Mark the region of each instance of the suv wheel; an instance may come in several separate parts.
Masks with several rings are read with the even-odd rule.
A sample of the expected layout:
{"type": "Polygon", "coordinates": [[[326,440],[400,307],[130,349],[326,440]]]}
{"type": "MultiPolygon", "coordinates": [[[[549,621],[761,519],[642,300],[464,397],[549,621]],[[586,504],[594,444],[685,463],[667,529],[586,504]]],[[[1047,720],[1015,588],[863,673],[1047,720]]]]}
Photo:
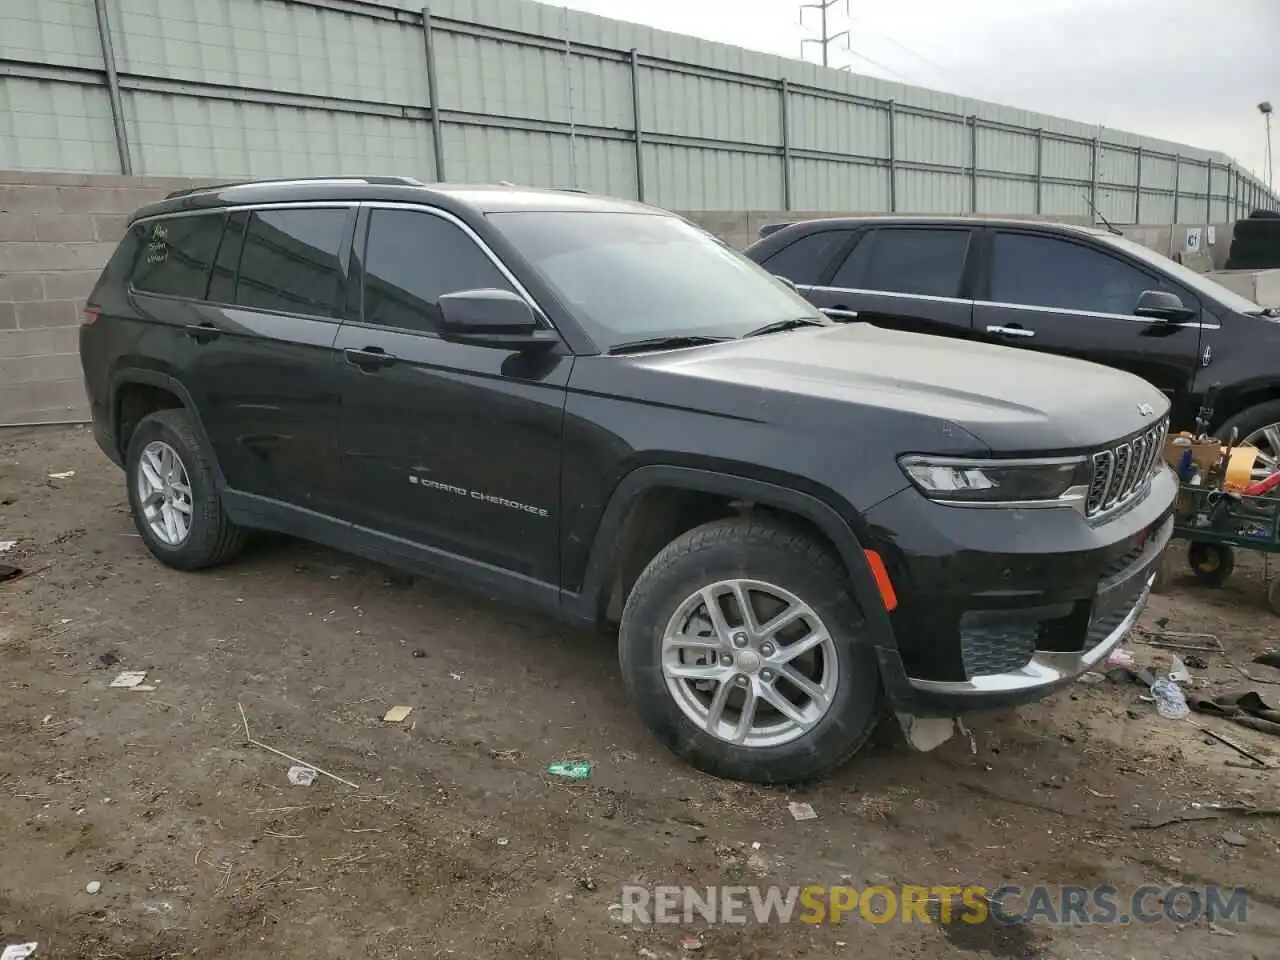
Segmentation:
{"type": "Polygon", "coordinates": [[[220,564],[232,558],[243,547],[244,532],[227,519],[214,483],[211,454],[206,451],[186,412],[177,408],[153,413],[141,420],[130,438],[126,466],[129,500],[136,528],[153,555],[168,566],[184,570],[193,570],[220,564]]]}
{"type": "Polygon", "coordinates": [[[698,768],[713,775],[760,783],[788,783],[815,779],[845,761],[865,743],[881,716],[880,682],[875,654],[862,629],[863,618],[849,592],[847,571],[826,547],[804,534],[774,523],[738,518],[701,525],[674,540],[647,565],[627,600],[620,629],[620,660],[624,682],[640,715],[662,743],[698,768]]]}
{"type": "Polygon", "coordinates": [[[1229,442],[1232,429],[1238,430],[1237,444],[1257,446],[1260,454],[1259,460],[1254,469],[1254,480],[1263,479],[1280,465],[1280,400],[1271,400],[1243,410],[1226,421],[1214,432],[1224,443],[1229,442]]]}

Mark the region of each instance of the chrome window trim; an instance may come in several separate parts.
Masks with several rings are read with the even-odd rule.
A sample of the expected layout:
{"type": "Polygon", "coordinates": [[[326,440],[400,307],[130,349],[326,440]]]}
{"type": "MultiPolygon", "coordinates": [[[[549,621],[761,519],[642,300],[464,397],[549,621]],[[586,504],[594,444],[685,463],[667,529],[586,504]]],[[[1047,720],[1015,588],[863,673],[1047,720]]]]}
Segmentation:
{"type": "MultiPolygon", "coordinates": [[[[461,229],[492,263],[549,329],[560,334],[546,312],[506,265],[477,233],[467,224],[455,215],[442,209],[421,204],[389,201],[360,201],[359,205],[369,209],[382,209],[403,210],[435,216],[461,229]]],[[[366,324],[384,329],[389,329],[376,324],[366,324]]]]}
{"type": "Polygon", "coordinates": [[[879,296],[888,296],[930,302],[952,303],[964,305],[972,305],[975,301],[963,298],[908,293],[892,291],[882,291],[859,288],[834,287],[818,285],[797,285],[799,289],[819,292],[836,293],[848,293],[879,296]]]}
{"type": "MultiPolygon", "coordinates": [[[[837,294],[844,293],[862,295],[893,297],[919,301],[990,307],[1009,310],[1018,310],[1049,314],[1063,314],[1098,319],[1111,319],[1147,325],[1167,322],[1152,318],[1110,313],[1018,303],[1008,303],[986,300],[971,300],[963,298],[916,294],[890,291],[798,284],[798,290],[837,294]]],[[[1214,322],[1183,322],[1176,326],[1191,329],[1220,329],[1221,324],[1214,322]]]]}
{"type": "MultiPolygon", "coordinates": [[[[1018,310],[1051,314],[1062,314],[1099,319],[1111,319],[1147,325],[1165,323],[1169,321],[1131,315],[1097,312],[1067,308],[1051,307],[1027,304],[1007,303],[985,300],[975,300],[973,305],[1012,310],[1018,310]]],[[[1220,323],[1194,322],[1176,323],[1181,328],[1199,329],[1220,329],[1220,323]]]]}

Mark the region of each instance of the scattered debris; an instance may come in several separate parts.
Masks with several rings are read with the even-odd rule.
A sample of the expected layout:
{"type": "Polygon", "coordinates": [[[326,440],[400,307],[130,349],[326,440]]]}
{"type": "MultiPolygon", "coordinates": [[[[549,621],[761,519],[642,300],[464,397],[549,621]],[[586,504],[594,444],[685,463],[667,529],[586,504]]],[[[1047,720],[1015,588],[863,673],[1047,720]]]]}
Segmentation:
{"type": "Polygon", "coordinates": [[[490,749],[489,756],[493,759],[501,761],[512,761],[521,759],[524,755],[523,752],[517,749],[508,749],[504,750],[490,749]]]}
{"type": "Polygon", "coordinates": [[[1181,658],[1175,654],[1171,655],[1172,667],[1168,675],[1168,679],[1178,684],[1191,684],[1192,678],[1187,665],[1181,658]]]}
{"type": "Polygon", "coordinates": [[[417,648],[413,650],[412,655],[415,658],[424,658],[427,656],[427,652],[421,648],[417,648]]]}
{"type": "Polygon", "coordinates": [[[35,941],[26,943],[10,945],[5,947],[2,953],[0,953],[0,960],[25,960],[36,952],[38,945],[35,941]]]}
{"type": "Polygon", "coordinates": [[[75,476],[75,472],[73,469],[69,471],[57,472],[48,474],[48,479],[59,480],[64,480],[69,479],[75,476]]]}
{"type": "Polygon", "coordinates": [[[114,666],[120,663],[120,657],[113,651],[108,651],[98,656],[99,663],[104,667],[109,667],[114,666]]]}
{"type": "Polygon", "coordinates": [[[1236,933],[1209,921],[1208,926],[1209,933],[1229,937],[1237,937],[1236,933]]]}
{"type": "Polygon", "coordinates": [[[1243,847],[1248,845],[1248,839],[1243,835],[1238,832],[1232,831],[1228,831],[1222,835],[1223,841],[1230,845],[1237,847],[1243,847]]]}
{"type": "Polygon", "coordinates": [[[801,821],[814,820],[818,818],[818,814],[810,804],[797,802],[789,802],[788,808],[794,820],[801,821]]]}
{"type": "Polygon", "coordinates": [[[1108,678],[1103,674],[1091,671],[1083,674],[1077,678],[1077,682],[1087,685],[1092,685],[1104,682],[1108,678]]]}
{"type": "Polygon", "coordinates": [[[14,540],[9,540],[5,541],[0,541],[0,553],[5,553],[11,550],[16,546],[18,541],[14,540]]]}
{"type": "Polygon", "coordinates": [[[1098,798],[1105,799],[1116,799],[1116,795],[1102,793],[1087,786],[1085,788],[1088,793],[1098,798]]]}
{"type": "Polygon", "coordinates": [[[242,719],[246,742],[291,761],[296,764],[308,767],[325,776],[358,790],[360,789],[359,785],[345,779],[303,759],[290,755],[257,740],[251,736],[247,716],[242,705],[237,703],[242,719]]]}
{"type": "Polygon", "coordinates": [[[291,784],[299,786],[311,786],[314,782],[317,776],[317,772],[314,768],[303,765],[295,765],[288,770],[288,779],[291,784]]]}
{"type": "Polygon", "coordinates": [[[1257,766],[1266,768],[1268,764],[1266,760],[1253,753],[1233,740],[1217,732],[1189,721],[1190,725],[1213,739],[1231,748],[1251,761],[1257,766]]]}
{"type": "Polygon", "coordinates": [[[1190,708],[1181,689],[1172,678],[1163,678],[1156,681],[1150,688],[1156,703],[1158,714],[1165,719],[1178,720],[1185,718],[1190,714],[1190,708]]]}
{"type": "Polygon", "coordinates": [[[100,891],[102,886],[101,882],[97,880],[93,880],[88,883],[85,888],[85,892],[90,895],[96,895],[100,891]]]}
{"type": "Polygon", "coordinates": [[[692,952],[701,950],[703,946],[702,939],[695,937],[683,938],[680,945],[683,950],[692,952]]]}
{"type": "Polygon", "coordinates": [[[1201,652],[1224,652],[1221,642],[1216,634],[1152,631],[1143,631],[1142,635],[1136,636],[1137,641],[1146,645],[1168,649],[1201,652]]]}
{"type": "Polygon", "coordinates": [[[960,732],[966,736],[970,744],[971,754],[977,755],[978,751],[977,741],[974,732],[965,725],[961,719],[956,718],[955,723],[960,732]]]}
{"type": "Polygon", "coordinates": [[[112,688],[135,688],[142,684],[145,680],[147,675],[147,671],[123,671],[108,685],[112,688]]]}
{"type": "Polygon", "coordinates": [[[1272,650],[1258,656],[1251,662],[1280,669],[1280,650],[1272,650]]]}
{"type": "Polygon", "coordinates": [[[588,761],[562,761],[549,764],[546,771],[554,776],[577,780],[584,780],[589,778],[592,770],[592,764],[588,761]]]}
{"type": "Polygon", "coordinates": [[[638,955],[646,960],[658,960],[658,954],[647,948],[642,947],[638,951],[638,955]]]}
{"type": "Polygon", "coordinates": [[[404,721],[412,711],[412,706],[397,705],[390,708],[382,718],[384,722],[391,723],[400,723],[404,721]]]}
{"type": "Polygon", "coordinates": [[[5,582],[19,579],[23,574],[22,569],[18,567],[9,565],[0,565],[0,582],[5,582]]]}
{"type": "Polygon", "coordinates": [[[1202,670],[1209,668],[1209,663],[1203,658],[1194,654],[1189,654],[1181,659],[1188,668],[1202,670]]]}
{"type": "Polygon", "coordinates": [[[1107,656],[1105,663],[1108,667],[1130,667],[1135,665],[1135,660],[1132,654],[1124,648],[1117,648],[1107,656]]]}
{"type": "Polygon", "coordinates": [[[506,846],[510,843],[509,838],[501,837],[496,839],[497,845],[502,846],[506,846]]]}
{"type": "Polygon", "coordinates": [[[1280,808],[1269,808],[1238,805],[1230,805],[1210,804],[1172,813],[1146,821],[1133,824],[1133,829],[1155,829],[1178,823],[1220,819],[1231,814],[1248,817],[1280,817],[1280,808]]]}

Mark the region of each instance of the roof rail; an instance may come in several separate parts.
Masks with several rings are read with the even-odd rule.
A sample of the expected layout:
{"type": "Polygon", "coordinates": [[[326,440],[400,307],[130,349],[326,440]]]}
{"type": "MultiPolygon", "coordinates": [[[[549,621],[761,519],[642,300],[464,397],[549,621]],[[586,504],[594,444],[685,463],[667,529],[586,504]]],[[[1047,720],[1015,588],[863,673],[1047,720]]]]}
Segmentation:
{"type": "Polygon", "coordinates": [[[234,181],[181,189],[167,194],[166,200],[205,191],[235,187],[260,186],[276,186],[290,184],[353,184],[423,186],[423,182],[411,177],[400,176],[376,177],[300,177],[234,181]]]}

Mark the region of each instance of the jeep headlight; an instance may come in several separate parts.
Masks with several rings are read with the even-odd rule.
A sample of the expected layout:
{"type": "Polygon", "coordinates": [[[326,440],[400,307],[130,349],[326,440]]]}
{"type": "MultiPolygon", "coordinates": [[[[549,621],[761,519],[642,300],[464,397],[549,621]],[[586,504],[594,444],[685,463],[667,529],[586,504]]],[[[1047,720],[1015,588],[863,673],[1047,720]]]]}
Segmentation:
{"type": "Polygon", "coordinates": [[[907,476],[922,493],[937,501],[957,504],[990,505],[1013,504],[1056,506],[1083,502],[1087,494],[1090,477],[1087,459],[1083,457],[1027,459],[965,459],[912,455],[899,458],[899,464],[907,476]]]}

